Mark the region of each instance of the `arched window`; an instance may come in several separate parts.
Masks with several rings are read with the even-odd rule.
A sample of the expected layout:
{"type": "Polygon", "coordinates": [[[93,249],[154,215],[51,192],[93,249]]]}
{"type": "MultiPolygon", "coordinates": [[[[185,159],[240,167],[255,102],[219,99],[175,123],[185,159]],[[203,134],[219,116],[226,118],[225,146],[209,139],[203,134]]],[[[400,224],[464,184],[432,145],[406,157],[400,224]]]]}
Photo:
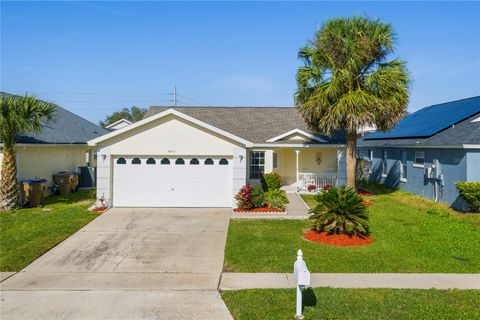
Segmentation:
{"type": "Polygon", "coordinates": [[[126,162],[125,158],[122,157],[117,159],[117,164],[126,164],[126,162]]]}
{"type": "Polygon", "coordinates": [[[136,158],[133,158],[131,163],[134,164],[141,164],[141,160],[139,158],[135,157],[136,158]]]}
{"type": "Polygon", "coordinates": [[[190,161],[190,165],[198,165],[199,163],[198,159],[196,158],[192,158],[190,161]]]}
{"type": "Polygon", "coordinates": [[[156,162],[154,158],[148,158],[146,162],[146,164],[156,164],[156,162]]]}
{"type": "Polygon", "coordinates": [[[184,159],[180,158],[178,158],[177,160],[176,158],[175,164],[178,165],[184,165],[185,163],[184,159]]]}
{"type": "Polygon", "coordinates": [[[220,165],[228,165],[228,160],[224,158],[222,158],[219,162],[220,165]]]}
{"type": "Polygon", "coordinates": [[[204,163],[206,165],[213,165],[214,163],[214,162],[211,158],[207,158],[204,163]]]}
{"type": "Polygon", "coordinates": [[[168,158],[164,158],[161,160],[161,164],[164,165],[168,165],[170,164],[170,160],[168,158]]]}

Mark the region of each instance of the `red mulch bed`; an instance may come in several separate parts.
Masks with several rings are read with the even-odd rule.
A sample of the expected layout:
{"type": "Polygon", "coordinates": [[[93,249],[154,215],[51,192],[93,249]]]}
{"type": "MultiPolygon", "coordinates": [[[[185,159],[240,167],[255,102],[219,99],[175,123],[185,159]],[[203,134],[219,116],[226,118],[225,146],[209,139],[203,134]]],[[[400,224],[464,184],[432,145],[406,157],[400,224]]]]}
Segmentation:
{"type": "Polygon", "coordinates": [[[285,213],[285,211],[277,209],[263,207],[261,208],[256,208],[248,210],[244,210],[237,208],[233,209],[234,212],[239,213],[259,213],[272,212],[285,213]]]}
{"type": "Polygon", "coordinates": [[[367,206],[372,206],[373,204],[374,203],[366,200],[361,202],[367,206]]]}
{"type": "Polygon", "coordinates": [[[357,190],[358,194],[363,197],[369,197],[375,195],[369,192],[364,189],[361,188],[357,190]]]}
{"type": "Polygon", "coordinates": [[[324,232],[319,233],[313,230],[309,230],[304,234],[304,238],[310,241],[320,243],[336,246],[357,246],[371,244],[374,240],[370,237],[351,236],[345,235],[329,235],[324,232]]]}
{"type": "Polygon", "coordinates": [[[105,207],[99,207],[92,209],[92,211],[99,212],[103,212],[107,210],[107,208],[105,207]]]}

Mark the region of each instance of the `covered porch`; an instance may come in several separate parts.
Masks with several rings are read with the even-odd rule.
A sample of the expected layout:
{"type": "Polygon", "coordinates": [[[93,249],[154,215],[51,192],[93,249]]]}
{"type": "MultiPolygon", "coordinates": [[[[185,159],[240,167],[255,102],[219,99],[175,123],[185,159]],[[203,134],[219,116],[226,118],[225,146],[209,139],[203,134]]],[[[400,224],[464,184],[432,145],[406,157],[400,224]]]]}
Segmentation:
{"type": "Polygon", "coordinates": [[[252,179],[259,163],[261,166],[262,159],[255,159],[256,157],[264,155],[264,168],[263,173],[276,172],[283,178],[284,182],[282,189],[288,192],[297,192],[304,193],[318,190],[326,186],[338,186],[338,176],[339,160],[341,157],[341,149],[331,145],[303,145],[301,146],[287,146],[276,147],[269,150],[253,149],[249,152],[249,163],[250,165],[248,169],[249,183],[260,183],[259,179],[252,179]]]}

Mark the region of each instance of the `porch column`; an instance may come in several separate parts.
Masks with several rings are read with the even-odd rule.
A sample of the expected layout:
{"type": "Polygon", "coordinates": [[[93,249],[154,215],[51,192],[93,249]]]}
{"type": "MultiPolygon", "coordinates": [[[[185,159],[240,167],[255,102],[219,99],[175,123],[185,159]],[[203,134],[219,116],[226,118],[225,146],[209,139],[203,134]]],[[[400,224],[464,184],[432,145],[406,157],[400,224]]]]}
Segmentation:
{"type": "Polygon", "coordinates": [[[296,187],[297,191],[298,191],[300,187],[299,184],[299,156],[300,150],[296,149],[298,150],[295,150],[296,154],[296,187]]]}

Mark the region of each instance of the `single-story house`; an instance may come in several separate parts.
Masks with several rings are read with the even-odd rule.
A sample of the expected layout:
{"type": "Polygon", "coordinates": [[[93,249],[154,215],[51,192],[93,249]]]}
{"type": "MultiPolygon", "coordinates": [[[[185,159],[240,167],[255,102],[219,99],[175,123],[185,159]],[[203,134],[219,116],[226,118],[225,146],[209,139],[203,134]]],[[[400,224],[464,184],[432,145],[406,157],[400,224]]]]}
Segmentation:
{"type": "Polygon", "coordinates": [[[384,133],[378,132],[366,135],[358,140],[358,157],[368,159],[372,165],[370,179],[427,198],[443,202],[459,209],[463,209],[464,205],[455,186],[456,181],[480,181],[480,96],[429,106],[410,114],[403,119],[389,132],[384,133]]]}
{"type": "Polygon", "coordinates": [[[244,184],[260,183],[262,174],[275,171],[283,177],[287,191],[305,190],[308,185],[343,184],[346,179],[343,135],[338,133],[330,136],[310,131],[295,107],[151,107],[143,120],[89,141],[89,145],[97,149],[97,194],[106,204],[118,207],[230,207],[235,205],[234,196],[244,184]]]}
{"type": "MultiPolygon", "coordinates": [[[[107,133],[108,131],[69,111],[55,104],[55,121],[46,124],[43,131],[39,134],[26,134],[18,137],[16,147],[17,177],[18,181],[35,178],[45,178],[49,186],[52,182],[52,174],[62,171],[78,171],[79,166],[94,165],[93,149],[87,145],[87,141],[107,133]]],[[[3,158],[3,146],[0,139],[0,164],[3,158]]],[[[5,93],[0,93],[3,95],[9,95],[5,93]]]]}

